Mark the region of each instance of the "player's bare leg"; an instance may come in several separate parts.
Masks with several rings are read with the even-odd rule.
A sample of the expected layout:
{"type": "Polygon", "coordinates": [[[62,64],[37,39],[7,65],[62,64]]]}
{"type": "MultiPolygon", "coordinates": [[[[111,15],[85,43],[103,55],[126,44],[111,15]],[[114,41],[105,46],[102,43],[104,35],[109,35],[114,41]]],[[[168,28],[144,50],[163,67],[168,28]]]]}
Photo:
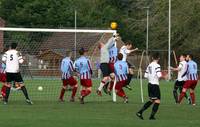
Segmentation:
{"type": "Polygon", "coordinates": [[[103,89],[105,93],[111,95],[111,91],[112,91],[113,85],[114,84],[115,76],[114,73],[112,73],[110,74],[110,82],[108,82],[108,85],[107,84],[104,86],[103,89]],[[107,86],[106,85],[107,85],[107,86]],[[109,87],[108,87],[109,86],[109,87]]]}
{"type": "Polygon", "coordinates": [[[96,91],[99,96],[102,96],[102,93],[101,92],[105,84],[110,81],[110,77],[108,76],[107,76],[103,78],[98,89],[96,90],[98,91],[96,91]]]}

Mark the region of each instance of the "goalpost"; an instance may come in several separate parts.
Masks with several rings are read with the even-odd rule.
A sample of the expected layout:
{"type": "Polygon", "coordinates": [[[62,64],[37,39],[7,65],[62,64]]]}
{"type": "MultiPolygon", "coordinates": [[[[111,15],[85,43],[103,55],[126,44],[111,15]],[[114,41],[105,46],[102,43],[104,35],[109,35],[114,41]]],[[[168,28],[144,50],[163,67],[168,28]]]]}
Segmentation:
{"type": "MultiPolygon", "coordinates": [[[[144,51],[141,51],[139,64],[137,74],[137,78],[139,79],[140,85],[140,94],[142,104],[144,101],[144,95],[143,90],[144,92],[143,83],[143,82],[145,70],[148,65],[151,61],[150,60],[151,58],[150,57],[153,52],[159,52],[161,56],[160,57],[160,61],[162,72],[162,74],[166,76],[169,75],[170,75],[170,80],[172,77],[171,78],[172,72],[170,71],[168,71],[168,50],[148,50],[148,54],[146,50],[142,50],[144,51]]],[[[177,66],[178,64],[178,62],[176,54],[174,50],[173,49],[170,53],[170,58],[172,58],[174,59],[170,61],[172,62],[174,66],[177,66]]]]}
{"type": "MultiPolygon", "coordinates": [[[[27,87],[34,87],[30,91],[31,97],[34,96],[32,100],[40,100],[41,94],[48,100],[53,100],[52,98],[56,99],[59,95],[61,83],[60,80],[60,71],[59,71],[61,59],[66,55],[66,52],[76,52],[79,48],[84,47],[89,50],[87,55],[92,56],[92,65],[95,72],[96,72],[95,64],[95,60],[99,59],[99,56],[93,56],[94,54],[92,52],[95,47],[100,40],[106,41],[110,39],[103,36],[108,34],[111,38],[111,36],[118,31],[114,30],[107,30],[99,29],[101,30],[83,29],[56,29],[34,28],[18,28],[4,27],[0,27],[0,32],[3,32],[4,35],[3,40],[4,46],[13,42],[17,42],[19,46],[19,50],[24,56],[25,54],[26,61],[22,67],[20,68],[24,68],[22,73],[25,72],[29,72],[22,75],[27,77],[27,82],[32,85],[27,87]],[[42,93],[37,91],[37,87],[42,85],[44,89],[42,93]],[[28,77],[33,77],[36,81],[30,81],[28,77]],[[33,95],[36,91],[39,95],[33,95]],[[50,89],[50,84],[52,85],[50,89]]],[[[96,76],[92,77],[96,79],[96,76]]],[[[116,93],[113,91],[114,95],[116,93]]]]}

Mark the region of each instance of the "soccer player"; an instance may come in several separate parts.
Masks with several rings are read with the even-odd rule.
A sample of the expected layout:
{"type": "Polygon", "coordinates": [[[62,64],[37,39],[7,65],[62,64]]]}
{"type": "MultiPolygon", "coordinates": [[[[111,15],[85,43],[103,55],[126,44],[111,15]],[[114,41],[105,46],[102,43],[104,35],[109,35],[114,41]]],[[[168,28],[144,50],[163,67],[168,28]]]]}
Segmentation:
{"type": "Polygon", "coordinates": [[[115,74],[117,81],[115,88],[116,92],[116,94],[124,99],[124,103],[128,103],[128,98],[125,93],[123,89],[123,88],[126,84],[127,77],[128,71],[128,66],[126,62],[121,60],[123,59],[123,56],[120,52],[117,57],[118,59],[118,60],[114,65],[115,74]]]}
{"type": "Polygon", "coordinates": [[[141,119],[143,119],[143,115],[142,115],[145,110],[148,109],[153,103],[153,106],[151,114],[149,118],[151,120],[155,120],[155,115],[158,110],[160,103],[160,95],[159,80],[162,76],[161,72],[161,68],[159,64],[158,63],[158,62],[160,58],[159,59],[159,55],[158,53],[154,53],[152,59],[153,57],[153,60],[148,66],[145,73],[144,77],[147,78],[149,83],[148,84],[148,92],[149,98],[150,100],[144,104],[144,106],[135,114],[141,119]]]}
{"type": "Polygon", "coordinates": [[[79,51],[80,56],[81,54],[80,58],[77,59],[74,64],[76,72],[79,74],[80,78],[80,82],[82,87],[80,99],[80,103],[83,104],[84,104],[84,98],[90,94],[92,89],[92,79],[91,81],[92,74],[92,70],[91,66],[90,61],[85,55],[86,54],[86,50],[83,48],[82,47],[79,51]]]}
{"type": "Polygon", "coordinates": [[[179,97],[178,103],[182,103],[181,102],[186,93],[189,88],[190,90],[190,96],[192,101],[192,105],[196,105],[195,102],[195,88],[197,84],[198,80],[197,68],[197,64],[194,60],[193,62],[193,56],[194,55],[191,54],[187,55],[186,60],[188,61],[187,66],[188,64],[187,71],[187,79],[183,86],[182,92],[181,93],[179,97]]]}
{"type": "MultiPolygon", "coordinates": [[[[115,45],[115,41],[113,41],[114,39],[116,37],[113,37],[113,39],[109,39],[109,41],[105,44],[101,43],[99,44],[100,52],[100,68],[102,72],[103,76],[103,78],[101,82],[99,87],[98,87],[97,91],[96,91],[99,96],[102,96],[102,92],[101,94],[102,89],[106,83],[107,84],[109,81],[110,83],[110,72],[111,74],[109,67],[109,49],[115,45]]],[[[114,35],[116,35],[115,33],[114,35]]]]}
{"type": "Polygon", "coordinates": [[[0,82],[2,82],[1,94],[1,98],[4,98],[6,94],[6,77],[5,68],[5,64],[3,63],[1,63],[0,68],[0,82]]]}
{"type": "Polygon", "coordinates": [[[6,70],[5,68],[6,74],[6,80],[7,84],[6,89],[6,94],[4,100],[4,104],[7,104],[8,102],[8,100],[10,92],[11,87],[11,83],[14,82],[17,84],[20,84],[21,89],[26,99],[26,102],[29,104],[33,104],[28,95],[28,93],[23,81],[22,77],[19,70],[19,64],[22,64],[24,61],[22,57],[21,53],[20,53],[16,50],[17,46],[17,43],[13,43],[12,42],[11,47],[8,51],[6,51],[2,58],[2,60],[6,65],[6,70]]]}
{"type": "Polygon", "coordinates": [[[129,84],[130,84],[131,80],[133,76],[133,69],[130,67],[133,66],[129,63],[127,61],[127,55],[138,50],[138,48],[132,49],[133,45],[131,41],[127,41],[125,45],[121,47],[119,52],[123,54],[123,61],[125,61],[128,63],[129,69],[128,78],[126,84],[127,84],[126,87],[127,88],[130,90],[132,89],[129,84]]]}
{"type": "MultiPolygon", "coordinates": [[[[2,99],[5,97],[6,93],[6,84],[7,86],[6,81],[6,72],[5,71],[6,67],[5,63],[2,62],[0,66],[0,83],[1,81],[3,85],[2,86],[1,91],[1,95],[2,99]]],[[[9,45],[6,45],[6,46],[3,51],[4,52],[8,51],[9,47],[9,45]]]]}
{"type": "MultiPolygon", "coordinates": [[[[186,76],[187,72],[187,67],[186,56],[185,54],[181,54],[179,58],[180,62],[178,67],[174,68],[172,66],[171,70],[176,71],[178,71],[178,76],[176,81],[174,85],[173,96],[174,94],[175,103],[178,103],[178,94],[177,92],[178,88],[180,92],[182,91],[183,87],[184,84],[187,78],[186,76]]],[[[189,104],[191,104],[190,96],[189,98],[186,93],[185,95],[186,99],[187,99],[189,104]]]]}
{"type": "Polygon", "coordinates": [[[117,42],[119,39],[120,38],[118,34],[114,35],[113,34],[113,38],[112,36],[108,41],[113,41],[113,45],[112,46],[109,50],[109,64],[108,62],[110,73],[110,77],[111,81],[104,85],[103,89],[106,94],[109,93],[107,94],[111,95],[111,91],[114,83],[115,78],[114,69],[114,64],[117,60],[118,50],[117,46],[117,42]],[[110,85],[109,87],[108,89],[108,85],[110,85]]]}
{"type": "Polygon", "coordinates": [[[61,64],[62,80],[63,85],[61,90],[59,99],[62,103],[64,101],[63,97],[68,85],[70,85],[72,89],[72,92],[70,100],[72,102],[76,101],[75,100],[75,96],[77,91],[78,85],[77,80],[72,76],[72,72],[75,70],[73,66],[73,63],[70,57],[71,57],[71,52],[67,57],[63,58],[61,64]]]}

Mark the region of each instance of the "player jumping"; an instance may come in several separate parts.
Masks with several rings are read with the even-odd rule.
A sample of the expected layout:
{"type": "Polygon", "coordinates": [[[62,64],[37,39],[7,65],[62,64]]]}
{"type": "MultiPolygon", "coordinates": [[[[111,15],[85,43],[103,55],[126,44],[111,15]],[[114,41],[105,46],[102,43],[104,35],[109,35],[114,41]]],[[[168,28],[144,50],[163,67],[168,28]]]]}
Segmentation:
{"type": "Polygon", "coordinates": [[[73,66],[73,63],[70,57],[72,56],[70,55],[66,56],[68,57],[63,58],[61,64],[62,80],[63,86],[61,90],[59,99],[62,103],[64,101],[63,97],[68,85],[70,85],[72,89],[72,92],[70,100],[72,102],[76,101],[75,100],[75,96],[77,91],[78,85],[77,80],[72,76],[72,72],[75,70],[73,66]]]}
{"type": "Polygon", "coordinates": [[[115,78],[114,69],[114,65],[117,60],[118,50],[117,45],[117,41],[120,39],[119,34],[114,34],[116,35],[112,35],[114,36],[112,37],[107,41],[112,41],[114,42],[112,46],[109,50],[109,65],[108,63],[110,72],[110,77],[111,81],[106,84],[103,88],[104,92],[109,94],[110,95],[111,95],[111,91],[113,87],[115,78]],[[109,87],[108,89],[108,85],[110,85],[109,87]]]}
{"type": "MultiPolygon", "coordinates": [[[[174,71],[178,71],[178,76],[176,81],[174,85],[173,96],[174,94],[175,103],[178,103],[178,94],[177,92],[178,88],[180,92],[182,91],[183,87],[184,84],[187,78],[186,73],[187,75],[187,63],[185,59],[186,59],[186,55],[185,54],[181,54],[179,58],[180,60],[179,66],[176,68],[172,68],[174,67],[170,68],[174,71]]],[[[189,104],[191,104],[190,96],[189,98],[186,93],[185,95],[186,99],[187,99],[189,104]]]]}
{"type": "Polygon", "coordinates": [[[11,49],[10,49],[6,52],[5,53],[2,58],[2,60],[6,65],[6,70],[5,68],[6,74],[6,94],[4,100],[4,104],[7,104],[8,102],[8,100],[10,92],[11,87],[11,83],[14,82],[17,84],[19,84],[22,91],[26,99],[26,102],[29,104],[33,104],[28,95],[28,93],[23,81],[22,77],[19,70],[19,64],[22,64],[24,61],[22,57],[21,53],[20,53],[16,50],[17,46],[17,43],[12,43],[11,45],[11,49]]]}
{"type": "Polygon", "coordinates": [[[182,103],[181,102],[186,93],[189,88],[190,90],[190,96],[192,101],[192,105],[196,105],[195,102],[195,88],[197,84],[198,80],[197,67],[197,63],[193,61],[193,57],[190,53],[188,56],[187,54],[186,60],[188,61],[187,66],[188,64],[187,73],[187,79],[183,86],[182,92],[181,93],[179,97],[178,103],[182,103]]]}
{"type": "Polygon", "coordinates": [[[128,103],[128,98],[125,93],[123,89],[124,86],[125,88],[127,78],[128,70],[128,66],[126,62],[121,60],[123,59],[123,56],[120,52],[117,57],[118,59],[116,63],[114,64],[115,74],[117,81],[115,88],[116,92],[116,94],[124,99],[124,103],[128,103]]]}
{"type": "Polygon", "coordinates": [[[110,82],[110,74],[111,72],[109,68],[109,49],[113,47],[115,44],[116,46],[115,36],[114,38],[115,34],[106,44],[101,43],[99,44],[100,52],[100,68],[102,72],[103,76],[103,80],[102,78],[100,85],[97,90],[98,91],[96,91],[99,96],[102,96],[102,92],[101,94],[102,89],[105,85],[106,84],[109,82],[110,82]]]}
{"type": "Polygon", "coordinates": [[[80,56],[81,54],[80,58],[77,59],[74,64],[76,72],[79,74],[80,78],[80,82],[82,87],[80,99],[80,103],[83,104],[84,104],[84,98],[90,94],[92,89],[92,79],[91,81],[92,74],[92,70],[91,66],[90,61],[85,55],[86,51],[84,48],[81,48],[79,51],[80,56]]]}
{"type": "Polygon", "coordinates": [[[148,92],[149,98],[150,100],[144,104],[144,106],[135,114],[141,119],[143,119],[143,115],[142,115],[145,110],[149,108],[152,104],[154,104],[152,110],[151,114],[149,118],[151,120],[155,120],[155,115],[158,110],[160,103],[160,93],[159,82],[159,78],[161,78],[162,77],[160,65],[159,66],[158,62],[160,58],[159,59],[159,54],[157,53],[156,52],[153,56],[153,60],[148,66],[145,73],[144,77],[147,78],[149,83],[148,84],[148,92]]]}
{"type": "Polygon", "coordinates": [[[128,62],[127,61],[127,55],[133,52],[138,50],[138,48],[132,49],[133,45],[131,41],[127,41],[125,45],[121,47],[120,52],[121,53],[123,54],[123,61],[126,61],[128,65],[129,69],[128,78],[126,84],[126,89],[127,87],[130,91],[132,89],[129,84],[130,84],[131,80],[133,76],[133,70],[131,66],[133,66],[128,62]]]}

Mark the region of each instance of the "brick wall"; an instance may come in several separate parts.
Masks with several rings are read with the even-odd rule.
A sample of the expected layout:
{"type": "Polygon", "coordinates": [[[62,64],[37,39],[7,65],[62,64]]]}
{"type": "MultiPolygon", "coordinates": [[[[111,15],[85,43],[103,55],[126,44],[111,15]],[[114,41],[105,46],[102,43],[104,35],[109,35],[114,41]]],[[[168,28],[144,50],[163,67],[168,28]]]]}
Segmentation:
{"type": "MultiPolygon", "coordinates": [[[[3,31],[0,31],[0,52],[4,51],[3,50],[3,40],[4,42],[3,37],[3,31]]],[[[4,27],[5,26],[5,22],[1,17],[0,19],[0,27],[4,27]]]]}

